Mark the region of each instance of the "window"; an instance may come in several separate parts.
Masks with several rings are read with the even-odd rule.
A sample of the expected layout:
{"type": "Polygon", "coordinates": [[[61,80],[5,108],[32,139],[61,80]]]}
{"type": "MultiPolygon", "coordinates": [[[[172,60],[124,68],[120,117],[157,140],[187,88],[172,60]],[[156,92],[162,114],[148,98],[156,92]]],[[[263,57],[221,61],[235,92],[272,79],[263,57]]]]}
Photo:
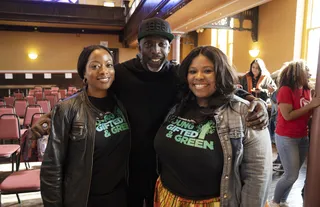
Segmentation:
{"type": "Polygon", "coordinates": [[[317,69],[319,52],[320,28],[320,1],[318,0],[310,0],[308,1],[307,26],[307,42],[306,59],[312,75],[312,78],[316,78],[317,69]]]}
{"type": "MultiPolygon", "coordinates": [[[[216,47],[218,48],[228,56],[230,63],[232,63],[233,55],[233,30],[227,29],[212,29],[212,34],[211,38],[212,46],[216,47]]],[[[231,19],[230,26],[233,27],[233,19],[231,19]]]]}

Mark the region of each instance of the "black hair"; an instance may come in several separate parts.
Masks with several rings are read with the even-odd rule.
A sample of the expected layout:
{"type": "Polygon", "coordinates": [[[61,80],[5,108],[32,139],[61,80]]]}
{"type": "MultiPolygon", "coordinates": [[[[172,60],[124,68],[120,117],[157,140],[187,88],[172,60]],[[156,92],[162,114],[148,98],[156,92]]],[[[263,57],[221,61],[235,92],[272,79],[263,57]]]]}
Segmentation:
{"type": "Polygon", "coordinates": [[[209,102],[209,108],[213,109],[213,110],[227,103],[231,98],[235,90],[235,85],[237,81],[236,73],[234,69],[230,64],[226,55],[219,49],[215,47],[211,46],[203,46],[195,48],[188,55],[182,62],[178,73],[179,77],[182,82],[182,90],[180,96],[182,100],[181,106],[179,110],[182,110],[185,104],[191,100],[193,100],[196,98],[189,88],[187,78],[188,71],[190,66],[192,62],[197,56],[202,55],[208,58],[212,62],[214,66],[214,70],[216,78],[216,90],[214,94],[210,97],[209,102]]]}
{"type": "Polygon", "coordinates": [[[101,49],[106,50],[111,56],[113,61],[113,55],[111,51],[106,47],[101,45],[91,45],[89,46],[84,48],[80,54],[78,59],[77,68],[78,74],[82,80],[83,78],[84,80],[84,75],[86,70],[86,66],[88,62],[89,57],[93,51],[98,50],[96,49],[101,49]]]}

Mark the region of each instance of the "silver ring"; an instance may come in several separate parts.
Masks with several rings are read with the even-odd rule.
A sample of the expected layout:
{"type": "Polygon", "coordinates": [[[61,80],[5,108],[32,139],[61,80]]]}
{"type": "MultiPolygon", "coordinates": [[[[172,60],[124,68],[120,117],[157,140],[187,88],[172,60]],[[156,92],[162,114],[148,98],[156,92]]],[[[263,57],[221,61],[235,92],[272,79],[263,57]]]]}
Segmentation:
{"type": "Polygon", "coordinates": [[[42,128],[44,129],[48,128],[48,124],[46,122],[42,124],[42,128]]]}

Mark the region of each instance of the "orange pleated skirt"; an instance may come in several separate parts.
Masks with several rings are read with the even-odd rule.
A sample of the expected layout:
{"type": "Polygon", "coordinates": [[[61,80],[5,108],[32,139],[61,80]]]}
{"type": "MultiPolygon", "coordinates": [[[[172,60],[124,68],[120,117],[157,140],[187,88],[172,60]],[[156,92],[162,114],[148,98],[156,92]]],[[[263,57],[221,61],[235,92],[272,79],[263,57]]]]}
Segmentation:
{"type": "Polygon", "coordinates": [[[154,199],[154,207],[220,207],[220,198],[213,198],[205,200],[191,200],[183,198],[180,197],[173,194],[164,187],[161,182],[160,178],[159,177],[156,183],[154,199]]]}

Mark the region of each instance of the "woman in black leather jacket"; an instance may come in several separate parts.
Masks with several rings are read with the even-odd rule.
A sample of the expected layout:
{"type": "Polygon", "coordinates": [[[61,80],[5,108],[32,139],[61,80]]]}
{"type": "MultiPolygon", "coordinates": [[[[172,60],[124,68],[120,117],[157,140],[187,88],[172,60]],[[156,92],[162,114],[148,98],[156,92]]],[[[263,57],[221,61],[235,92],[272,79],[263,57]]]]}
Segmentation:
{"type": "Polygon", "coordinates": [[[106,48],[99,45],[95,45],[84,48],[78,59],[78,74],[82,78],[85,85],[84,89],[80,92],[55,106],[52,117],[51,132],[41,168],[41,193],[43,201],[45,207],[98,207],[103,206],[118,207],[122,207],[126,206],[126,191],[127,165],[130,148],[130,133],[128,121],[125,110],[122,105],[115,96],[109,89],[115,77],[112,53],[106,48]]]}

